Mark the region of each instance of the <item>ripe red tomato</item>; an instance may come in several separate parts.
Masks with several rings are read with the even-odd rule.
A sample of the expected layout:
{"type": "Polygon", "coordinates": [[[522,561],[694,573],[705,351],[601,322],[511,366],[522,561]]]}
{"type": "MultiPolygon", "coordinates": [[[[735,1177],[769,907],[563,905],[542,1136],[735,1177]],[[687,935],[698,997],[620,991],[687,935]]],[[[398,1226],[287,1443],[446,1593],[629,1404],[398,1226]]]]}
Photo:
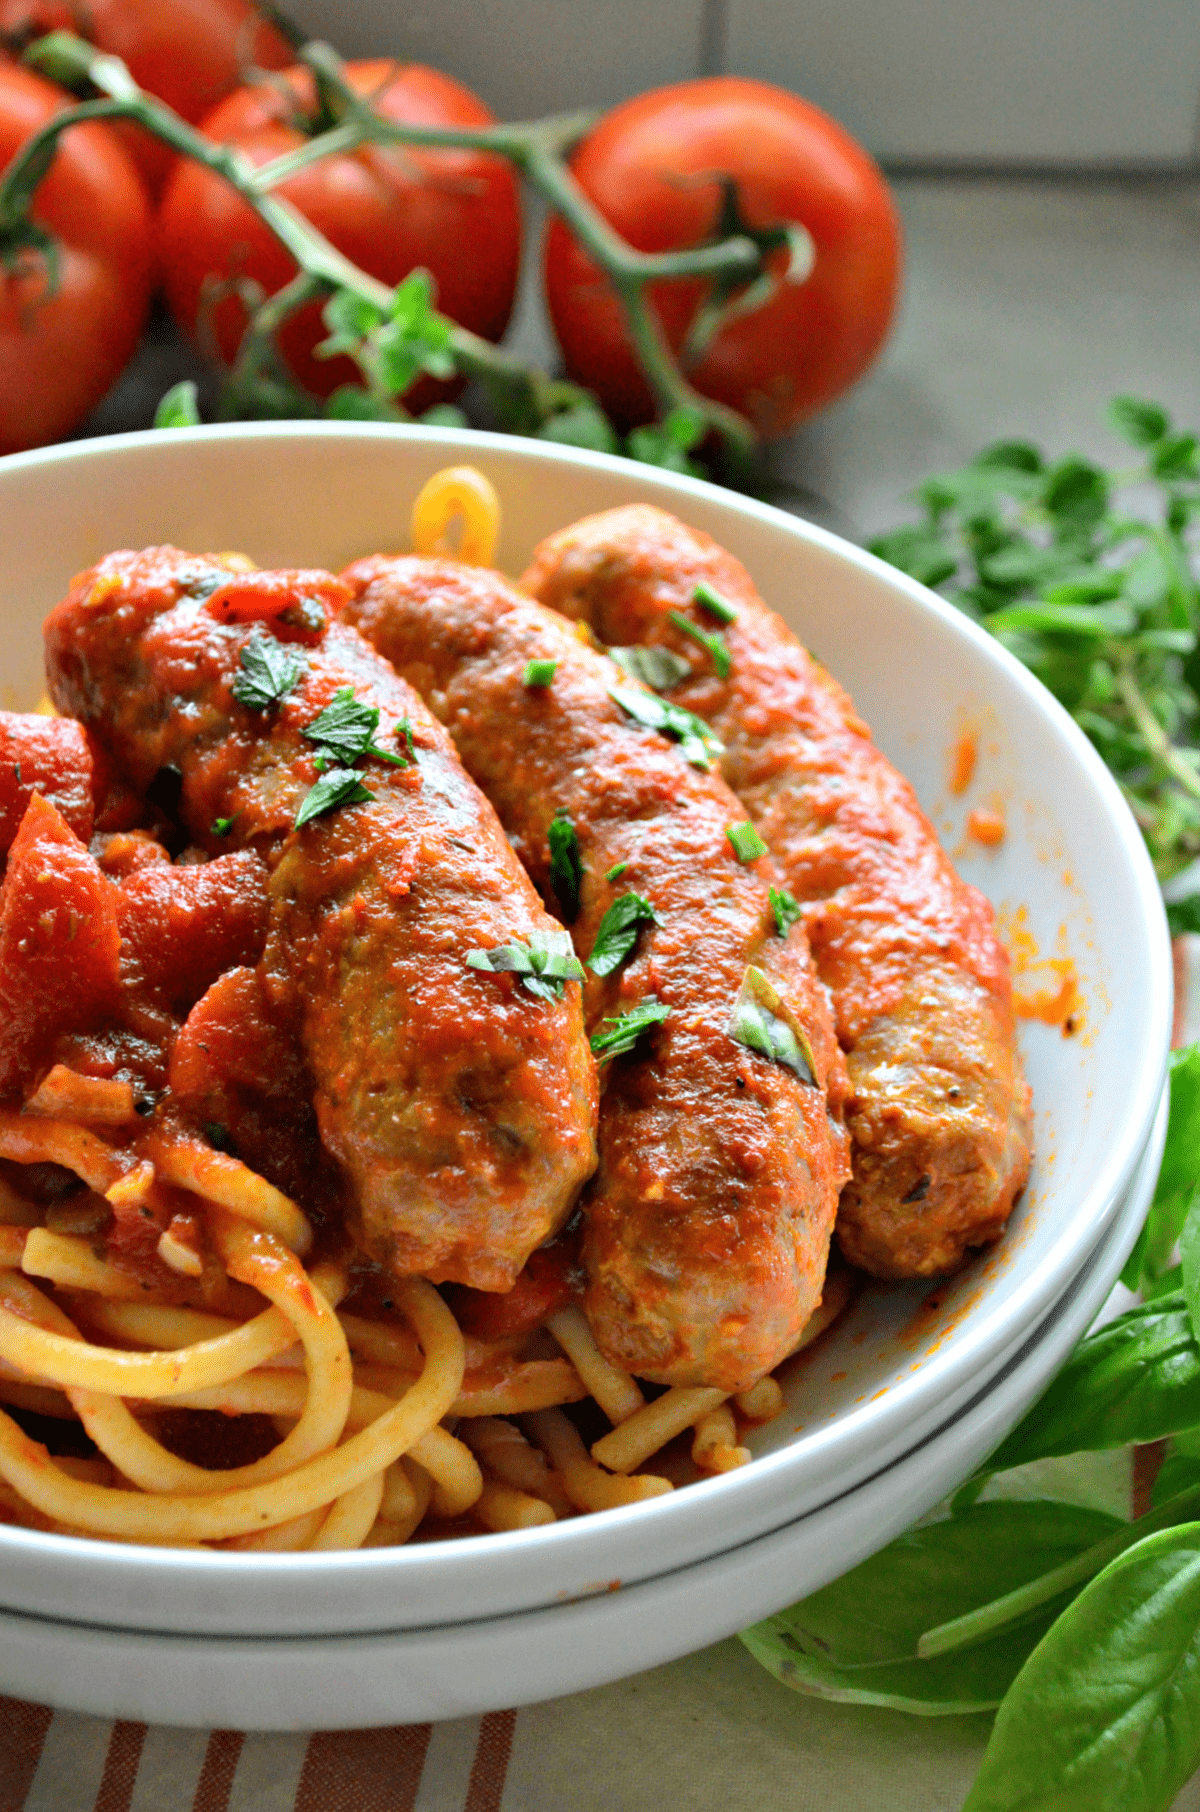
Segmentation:
{"type": "MultiPolygon", "coordinates": [[[[294,53],[283,37],[257,14],[251,0],[0,0],[0,43],[17,52],[50,30],[67,29],[126,62],[136,82],[192,123],[198,123],[241,82],[246,67],[281,69],[294,61],[294,53]]],[[[121,125],[120,130],[153,194],[159,192],[176,154],[161,141],[136,127],[121,125]]]]}
{"type": "MultiPolygon", "coordinates": [[[[756,228],[795,220],[807,228],[816,248],[815,268],[803,285],[785,284],[764,307],[723,327],[687,374],[700,391],[745,413],[764,437],[776,437],[826,405],[862,375],[886,336],[898,291],[901,255],[899,222],[886,184],[874,161],[838,124],[810,103],[766,84],[734,77],[686,82],[637,97],[608,114],[576,150],[571,167],[588,196],[622,236],[641,251],[657,252],[697,246],[715,238],[723,200],[721,178],[733,178],[743,219],[756,228]]],[[[544,247],[544,278],[551,319],[571,378],[595,391],[603,404],[625,426],[652,418],[654,403],[625,333],[619,306],[607,280],[557,217],[549,224],[544,247]]],[[[655,284],[649,292],[672,348],[678,353],[709,285],[696,279],[655,284]]]]}
{"type": "MultiPolygon", "coordinates": [[[[391,286],[422,265],[436,280],[438,306],[460,324],[496,341],[504,332],[513,302],[520,258],[520,219],[516,183],[503,159],[473,152],[376,146],[322,159],[277,189],[358,266],[391,286]]],[[[240,298],[227,292],[203,320],[205,280],[253,280],[271,295],[295,274],[295,262],[248,206],[225,181],[196,163],[180,160],[164,197],[160,215],[160,251],[169,306],[181,326],[194,336],[205,325],[226,361],[234,357],[247,316],[240,298]]],[[[278,86],[244,87],[221,104],[202,126],[209,138],[236,145],[258,166],[305,143],[305,136],[294,122],[314,109],[313,84],[306,70],[292,69],[278,86]]],[[[409,123],[483,125],[494,119],[483,103],[456,81],[431,69],[381,60],[347,64],[349,80],[386,117],[409,123]]],[[[296,314],[278,337],[282,352],[301,384],[321,397],[359,375],[349,359],[317,360],[312,348],[327,336],[318,304],[296,314]]],[[[423,379],[408,398],[415,408],[447,390],[423,379]]]]}
{"type": "MultiPolygon", "coordinates": [[[[0,454],[43,444],[70,431],[111,386],[135,350],[149,307],[152,267],[152,224],[143,186],[128,155],[106,126],[86,123],[61,137],[56,157],[35,198],[32,218],[58,242],[58,270],[55,284],[43,255],[0,241],[0,454]]],[[[0,171],[41,124],[68,102],[61,91],[17,66],[0,66],[0,171]]]]}

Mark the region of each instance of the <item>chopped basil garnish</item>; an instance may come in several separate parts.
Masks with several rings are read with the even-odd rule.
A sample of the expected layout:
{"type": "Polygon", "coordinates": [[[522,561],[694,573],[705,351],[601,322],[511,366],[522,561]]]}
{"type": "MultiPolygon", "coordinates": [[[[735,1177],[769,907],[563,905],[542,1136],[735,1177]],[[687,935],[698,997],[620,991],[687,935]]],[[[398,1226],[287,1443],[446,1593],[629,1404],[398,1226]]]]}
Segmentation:
{"type": "Polygon", "coordinates": [[[681,631],[700,644],[709,654],[716,672],[720,678],[727,678],[731,670],[731,657],[721,632],[704,630],[692,622],[680,612],[673,610],[669,612],[669,620],[681,631]]]}
{"type": "Polygon", "coordinates": [[[817,1086],[812,1050],[803,1027],[760,969],[751,966],[746,969],[741,991],[735,1004],[728,1030],[731,1037],[750,1050],[790,1069],[806,1084],[817,1086]]]}
{"type": "Polygon", "coordinates": [[[231,683],[231,692],[236,700],[252,709],[266,710],[276,705],[293,690],[302,672],[302,660],[262,630],[256,630],[240,652],[239,672],[231,683]]]}
{"type": "Polygon", "coordinates": [[[657,691],[669,690],[690,674],[689,663],[670,649],[656,646],[616,646],[608,649],[609,657],[627,673],[657,691]]]}
{"type": "Polygon", "coordinates": [[[546,688],[550,686],[554,678],[558,663],[556,659],[532,659],[527,662],[523,676],[523,686],[532,689],[546,688]]]}
{"type": "Polygon", "coordinates": [[[298,829],[317,817],[339,807],[373,800],[376,796],[363,785],[360,774],[355,769],[336,767],[324,772],[305,797],[296,816],[295,825],[298,829]]]}
{"type": "Polygon", "coordinates": [[[570,819],[560,810],[551,822],[547,832],[551,859],[551,883],[564,917],[569,924],[578,914],[583,869],[577,835],[570,819]]]}
{"type": "Polygon", "coordinates": [[[696,603],[706,609],[721,622],[727,625],[737,621],[738,613],[718,592],[705,581],[701,581],[694,587],[693,598],[696,603]]]}
{"type": "Polygon", "coordinates": [[[329,703],[301,733],[318,747],[318,766],[347,768],[366,754],[400,767],[409,765],[404,758],[376,746],[373,740],[380,718],[380,709],[358,700],[350,685],[338,689],[329,703]]]}
{"type": "Polygon", "coordinates": [[[651,903],[635,892],[628,892],[612,903],[601,920],[588,964],[595,975],[606,976],[614,972],[633,950],[640,927],[644,924],[662,924],[661,920],[651,903]]]}
{"type": "Polygon", "coordinates": [[[211,834],[216,837],[224,837],[228,835],[234,821],[229,816],[215,819],[211,828],[211,834]]]}
{"type": "Polygon", "coordinates": [[[726,835],[739,861],[746,863],[754,861],[768,853],[768,847],[749,820],[727,827],[726,835]]]}
{"type": "Polygon", "coordinates": [[[671,1009],[658,1001],[655,995],[648,995],[627,1012],[604,1020],[601,1028],[590,1037],[592,1053],[603,1063],[633,1050],[640,1037],[669,1016],[671,1009]],[[602,1027],[612,1027],[608,1032],[602,1027]]]}
{"type": "Polygon", "coordinates": [[[514,942],[486,951],[481,949],[470,951],[464,960],[471,969],[493,973],[513,973],[519,976],[524,987],[536,997],[549,1000],[562,999],[564,982],[570,979],[582,980],[585,972],[574,954],[570,936],[565,932],[531,932],[528,944],[514,942]]]}
{"type": "Polygon", "coordinates": [[[706,770],[711,768],[714,757],[724,752],[724,745],[698,717],[680,707],[648,694],[628,688],[609,688],[609,696],[624,711],[642,725],[678,741],[683,755],[690,765],[706,770]]]}
{"type": "Polygon", "coordinates": [[[786,938],[792,927],[802,915],[802,908],[791,893],[771,886],[769,890],[770,903],[775,919],[777,933],[780,938],[786,938]]]}
{"type": "Polygon", "coordinates": [[[610,883],[621,877],[627,870],[629,866],[629,861],[623,861],[616,864],[606,872],[604,879],[610,883]]]}

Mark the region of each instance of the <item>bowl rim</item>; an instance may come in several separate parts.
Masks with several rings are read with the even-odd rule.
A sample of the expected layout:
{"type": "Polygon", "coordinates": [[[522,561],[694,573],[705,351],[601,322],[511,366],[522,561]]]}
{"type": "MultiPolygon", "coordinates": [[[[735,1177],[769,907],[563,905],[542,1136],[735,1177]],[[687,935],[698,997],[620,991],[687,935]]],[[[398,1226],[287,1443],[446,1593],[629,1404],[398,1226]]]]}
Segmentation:
{"type": "MultiPolygon", "coordinates": [[[[181,1588],[200,1587],[216,1570],[245,1580],[264,1569],[276,1586],[289,1577],[299,1586],[324,1573],[361,1585],[397,1574],[434,1576],[451,1550],[455,1569],[491,1564],[499,1568],[528,1550],[562,1559],[620,1529],[622,1542],[636,1543],[637,1531],[668,1520],[680,1525],[695,1516],[731,1517],[801,1465],[814,1465],[833,1448],[871,1432],[874,1447],[933,1410],[965,1376],[982,1376],[1021,1329],[1034,1325],[1058,1297],[1114,1217],[1149,1135],[1165,1076],[1172,1015],[1171,953],[1161,892],[1144,841],[1111,773],[1077,724],[1043,685],[987,632],[926,587],[842,537],[781,509],[701,480],[614,456],[493,432],[402,424],[301,421],[214,424],[166,431],[154,429],[37,449],[0,458],[0,490],[11,474],[61,469],[151,452],[166,462],[196,447],[245,442],[414,443],[460,458],[494,457],[526,466],[607,471],[663,503],[717,505],[861,570],[999,669],[1058,734],[1099,796],[1136,893],[1150,974],[1143,1053],[1131,1067],[1130,1099],[1113,1143],[1091,1184],[1034,1274],[949,1339],[917,1372],[895,1383],[877,1401],[853,1407],[831,1424],[742,1468],[671,1495],[541,1528],[409,1546],[327,1554],[254,1554],[150,1548],[0,1525],[0,1550],[94,1569],[172,1575],[181,1588]]],[[[833,1483],[820,1502],[838,1495],[833,1483]]]]}

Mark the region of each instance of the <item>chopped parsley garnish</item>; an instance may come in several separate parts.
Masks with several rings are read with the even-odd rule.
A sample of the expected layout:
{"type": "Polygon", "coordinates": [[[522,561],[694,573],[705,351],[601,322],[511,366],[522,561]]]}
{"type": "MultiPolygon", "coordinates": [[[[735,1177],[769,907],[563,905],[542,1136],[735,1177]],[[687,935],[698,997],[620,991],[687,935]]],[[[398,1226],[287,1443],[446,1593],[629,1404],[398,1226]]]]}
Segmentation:
{"type": "Polygon", "coordinates": [[[768,853],[768,847],[749,820],[727,827],[726,835],[739,861],[743,863],[753,862],[768,853]]]}
{"type": "Polygon", "coordinates": [[[239,672],[232,682],[230,690],[237,701],[252,709],[267,710],[278,704],[293,690],[301,675],[303,663],[300,658],[262,630],[256,630],[240,652],[239,672]]]}
{"type": "Polygon", "coordinates": [[[362,784],[361,775],[352,768],[334,767],[323,773],[305,797],[296,816],[295,827],[299,829],[315,818],[339,807],[372,801],[376,796],[362,784]]]}
{"type": "Polygon", "coordinates": [[[601,1028],[591,1036],[590,1043],[593,1054],[603,1063],[632,1051],[642,1035],[664,1021],[671,1012],[670,1007],[658,1001],[654,994],[645,997],[627,1012],[603,1020],[601,1028]],[[603,1027],[612,1027],[608,1032],[603,1027]]]}
{"type": "Polygon", "coordinates": [[[709,654],[716,672],[720,678],[727,678],[731,670],[731,656],[721,632],[704,630],[692,622],[680,612],[673,610],[669,612],[669,620],[681,631],[700,644],[709,654]]]}
{"type": "Polygon", "coordinates": [[[577,835],[570,819],[560,809],[548,827],[548,839],[551,861],[551,883],[564,918],[569,924],[577,916],[583,871],[577,835]]]}
{"type": "Polygon", "coordinates": [[[691,669],[687,661],[670,649],[656,646],[616,646],[608,649],[609,657],[629,675],[657,691],[668,691],[690,674],[691,669]]]}
{"type": "Polygon", "coordinates": [[[352,686],[338,688],[329,703],[301,733],[318,747],[318,766],[347,768],[367,754],[399,767],[409,765],[405,758],[378,747],[373,740],[380,718],[380,709],[356,699],[352,686]]]}
{"type": "Polygon", "coordinates": [[[629,861],[623,861],[613,865],[606,873],[604,878],[608,882],[613,882],[622,876],[627,870],[629,866],[629,861]]]}
{"type": "Polygon", "coordinates": [[[714,757],[722,753],[725,747],[702,720],[684,709],[661,699],[629,688],[609,688],[609,697],[624,711],[642,725],[678,741],[683,755],[690,765],[706,770],[711,769],[714,757]]]}
{"type": "Polygon", "coordinates": [[[806,1084],[816,1086],[815,1066],[810,1045],[802,1026],[760,969],[751,966],[746,969],[742,987],[728,1028],[731,1037],[753,1052],[789,1068],[806,1084]]]}
{"type": "Polygon", "coordinates": [[[234,819],[227,817],[214,819],[211,829],[211,834],[216,837],[224,837],[228,835],[234,819]]]}
{"type": "Polygon", "coordinates": [[[479,949],[468,952],[465,961],[470,968],[489,973],[513,973],[519,976],[524,987],[536,997],[548,1000],[561,1000],[565,980],[585,978],[583,968],[574,954],[570,936],[567,932],[535,932],[530,933],[528,944],[513,942],[487,951],[479,949]]]}
{"type": "Polygon", "coordinates": [[[407,714],[397,723],[395,733],[398,738],[403,737],[407,746],[409,762],[415,762],[415,752],[413,732],[410,720],[407,714]]]}
{"type": "Polygon", "coordinates": [[[738,613],[716,590],[705,581],[700,581],[693,590],[693,600],[708,611],[722,623],[728,625],[737,621],[738,613]]]}
{"type": "Polygon", "coordinates": [[[554,678],[558,663],[556,659],[532,659],[527,662],[523,676],[523,684],[526,688],[535,689],[546,688],[550,686],[554,678]]]}
{"type": "Polygon", "coordinates": [[[604,976],[611,974],[623,963],[633,950],[640,927],[645,924],[662,924],[661,920],[651,903],[635,892],[627,892],[610,905],[600,922],[588,964],[595,975],[604,976]]]}
{"type": "Polygon", "coordinates": [[[771,886],[769,890],[770,903],[775,919],[777,934],[780,938],[786,938],[793,926],[802,915],[802,909],[792,894],[788,891],[771,886]]]}

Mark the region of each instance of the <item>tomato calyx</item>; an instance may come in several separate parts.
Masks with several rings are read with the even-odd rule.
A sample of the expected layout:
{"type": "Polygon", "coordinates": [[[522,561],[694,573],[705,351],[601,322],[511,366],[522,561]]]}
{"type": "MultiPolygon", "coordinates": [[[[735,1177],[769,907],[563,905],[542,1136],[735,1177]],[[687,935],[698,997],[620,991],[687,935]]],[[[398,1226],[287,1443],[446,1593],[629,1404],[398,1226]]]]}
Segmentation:
{"type": "Polygon", "coordinates": [[[755,312],[770,301],[782,284],[801,284],[808,278],[815,264],[815,247],[807,228],[799,221],[783,221],[764,226],[753,225],[743,213],[737,177],[722,173],[717,176],[722,199],[707,243],[718,244],[739,236],[753,242],[759,253],[759,269],[748,280],[743,272],[719,275],[711,281],[709,292],[691,322],[681,354],[681,364],[685,371],[699,363],[716,335],[733,319],[755,312]],[[780,251],[787,251],[787,263],[780,270],[771,262],[780,251]]]}

